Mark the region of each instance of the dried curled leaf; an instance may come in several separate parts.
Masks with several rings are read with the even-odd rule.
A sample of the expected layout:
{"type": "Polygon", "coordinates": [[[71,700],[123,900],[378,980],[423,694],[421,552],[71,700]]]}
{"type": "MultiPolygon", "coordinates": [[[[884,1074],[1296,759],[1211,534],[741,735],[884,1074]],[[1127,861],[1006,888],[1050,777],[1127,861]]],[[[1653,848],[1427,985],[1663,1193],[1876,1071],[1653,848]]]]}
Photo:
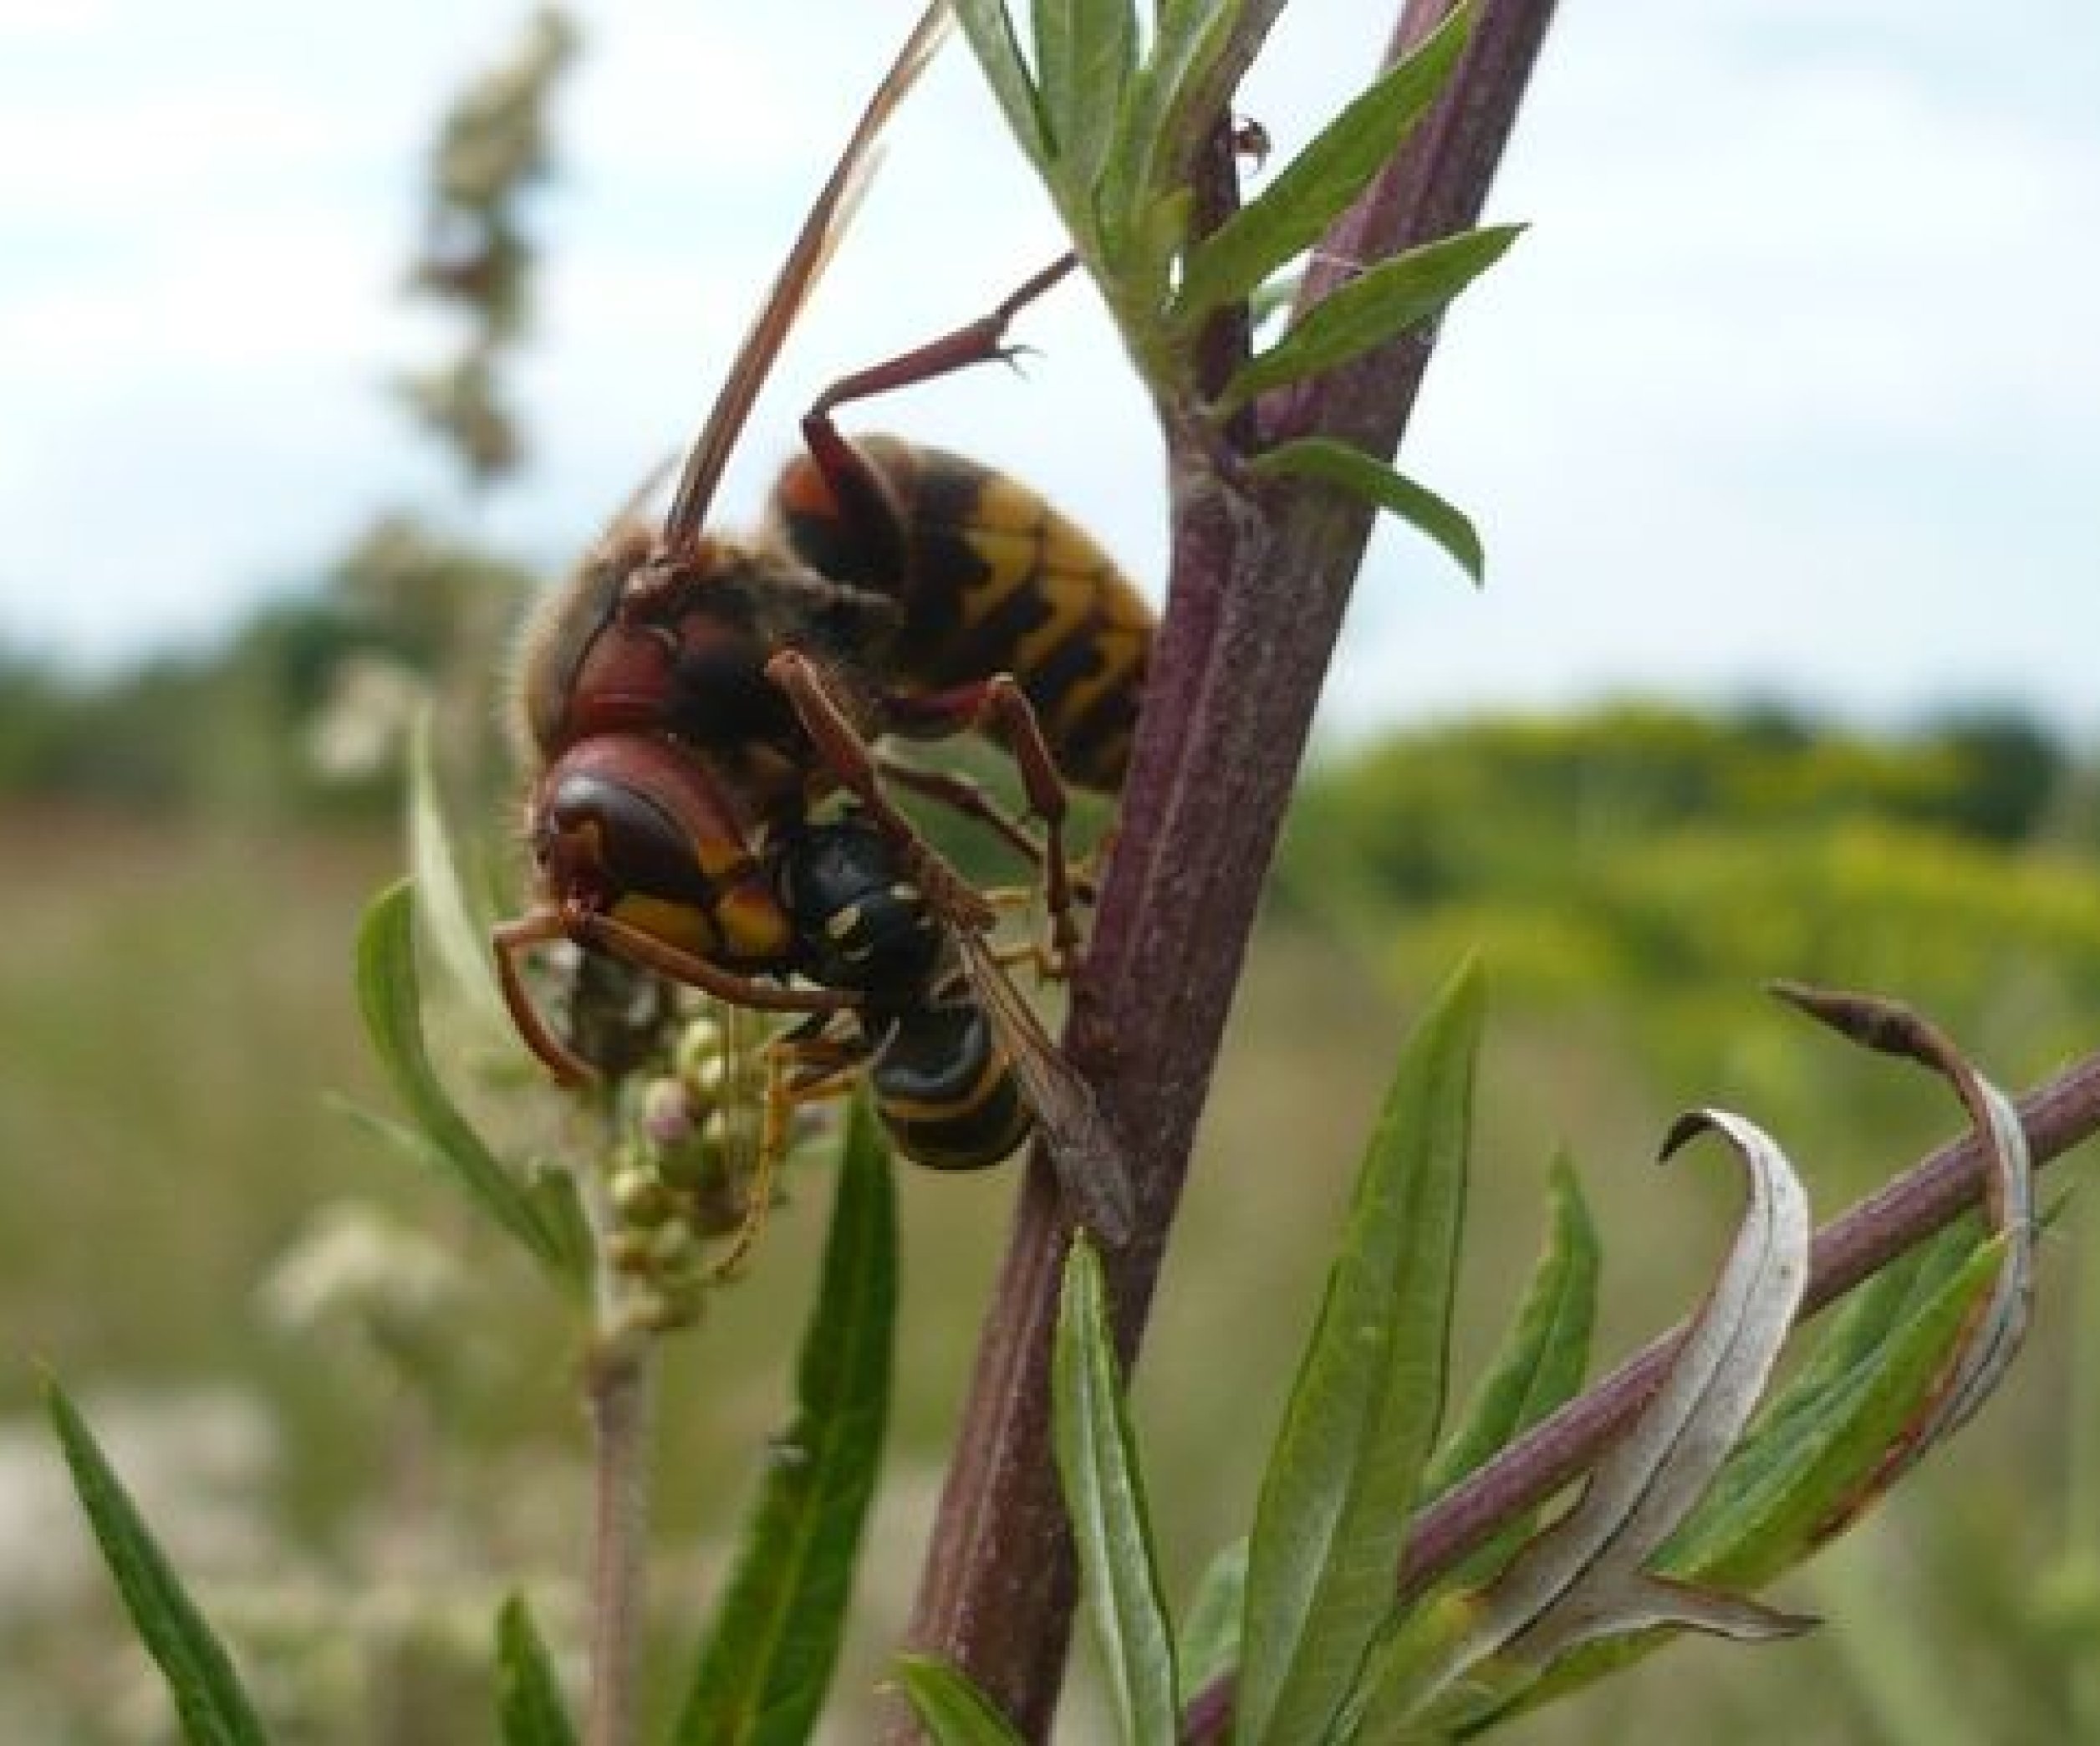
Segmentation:
{"type": "Polygon", "coordinates": [[[1984,1204],[1990,1228],[2002,1238],[2001,1257],[1990,1290],[1975,1299],[1920,1411],[1893,1443],[1868,1480],[1832,1509],[1817,1535],[1824,1541],[1842,1532],[1929,1452],[1966,1422],[1995,1390],[2016,1355],[2031,1320],[2034,1283],[2036,1228],[2031,1153],[2016,1109],[1939,1028],[1909,1008],[1880,998],[1782,982],[1771,985],[1775,994],[1863,1046],[1914,1062],[1946,1078],[1975,1126],[1988,1163],[1984,1204]]]}
{"type": "Polygon", "coordinates": [[[1782,1151],[1764,1131],[1740,1117],[1710,1110],[1681,1117],[1666,1141],[1665,1159],[1695,1135],[1711,1131],[1727,1139],[1747,1174],[1749,1202],[1728,1258],[1652,1397],[1623,1437],[1603,1457],[1574,1507],[1532,1539],[1485,1590],[1468,1599],[1466,1624],[1432,1667],[1410,1667],[1410,1710],[1418,1716],[1462,1682],[1479,1680],[1497,1660],[1542,1669],[1572,1648],[1608,1635],[1671,1624],[1751,1641],[1797,1633],[1812,1622],[1749,1600],[1653,1575],[1647,1563],[1698,1504],[1761,1398],[1807,1284],[1811,1228],[1806,1194],[1782,1151]]]}

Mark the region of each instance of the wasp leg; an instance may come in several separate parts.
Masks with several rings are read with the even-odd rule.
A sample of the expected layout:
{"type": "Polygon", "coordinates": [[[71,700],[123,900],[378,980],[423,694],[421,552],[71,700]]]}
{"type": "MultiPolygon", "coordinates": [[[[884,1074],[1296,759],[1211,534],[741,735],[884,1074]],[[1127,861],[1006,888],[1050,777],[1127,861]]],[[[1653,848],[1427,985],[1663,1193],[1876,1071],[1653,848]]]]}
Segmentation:
{"type": "Polygon", "coordinates": [[[1068,251],[1026,282],[991,311],[920,346],[838,380],[817,397],[802,419],[804,444],[875,577],[889,581],[900,575],[905,567],[904,532],[890,496],[865,459],[838,431],[829,416],[838,406],[939,378],[981,363],[1012,361],[1022,349],[1007,343],[1006,330],[1020,311],[1062,280],[1077,264],[1077,256],[1068,251]]]}
{"type": "Polygon", "coordinates": [[[537,911],[497,925],[492,933],[492,942],[501,993],[522,1039],[559,1084],[572,1089],[593,1085],[602,1077],[597,1068],[578,1054],[550,1026],[526,987],[519,961],[523,952],[537,945],[558,943],[567,937],[559,916],[552,911],[537,911]]]}
{"type": "Polygon", "coordinates": [[[989,932],[997,920],[996,911],[925,837],[884,792],[873,748],[849,718],[820,671],[801,652],[791,648],[778,651],[767,662],[766,676],[785,693],[818,754],[838,784],[860,803],[872,822],[897,848],[910,874],[933,906],[951,926],[980,937],[989,932]]]}
{"type": "Polygon", "coordinates": [[[993,830],[1033,867],[1042,867],[1044,849],[981,784],[963,774],[926,768],[878,748],[874,758],[882,774],[894,783],[946,805],[959,815],[993,830]]]}
{"type": "Polygon", "coordinates": [[[1045,738],[1033,706],[1022,688],[1010,675],[1000,674],[978,682],[920,697],[892,700],[895,712],[905,717],[900,732],[940,730],[961,734],[991,722],[1002,729],[1021,777],[1031,813],[1044,823],[1045,835],[1040,862],[1050,934],[1048,952],[1053,962],[1067,967],[1076,954],[1078,937],[1073,919],[1073,883],[1063,840],[1068,791],[1045,738]]]}
{"type": "MultiPolygon", "coordinates": [[[[673,980],[696,988],[731,1006],[770,1012],[828,1013],[861,1003],[862,997],[853,991],[783,985],[726,970],[690,952],[607,913],[587,912],[562,921],[557,932],[578,943],[602,951],[673,980]]],[[[541,932],[533,938],[552,938],[556,935],[541,932]]]]}
{"type": "MultiPolygon", "coordinates": [[[[744,1215],[726,1252],[711,1270],[710,1279],[716,1284],[733,1277],[740,1271],[762,1237],[772,1203],[774,1182],[787,1152],[793,1114],[803,1105],[841,1096],[867,1059],[865,1047],[823,1033],[803,1029],[775,1039],[767,1048],[764,1118],[758,1151],[746,1193],[744,1215]]],[[[811,1021],[821,1026],[826,1018],[811,1021]]]]}

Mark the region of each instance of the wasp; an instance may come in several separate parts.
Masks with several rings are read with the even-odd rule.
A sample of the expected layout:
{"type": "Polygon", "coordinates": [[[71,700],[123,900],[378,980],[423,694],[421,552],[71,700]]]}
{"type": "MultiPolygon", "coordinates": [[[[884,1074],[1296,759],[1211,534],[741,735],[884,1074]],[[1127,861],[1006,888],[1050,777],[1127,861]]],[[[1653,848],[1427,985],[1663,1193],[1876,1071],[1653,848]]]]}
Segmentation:
{"type": "Polygon", "coordinates": [[[563,938],[700,989],[731,1005],[804,1014],[814,1036],[855,1029],[879,1098],[915,1046],[953,1059],[972,1018],[1024,1096],[1075,1206],[1111,1241],[1129,1222],[1120,1162],[1092,1097],[1012,985],[993,935],[998,911],[939,856],[889,796],[891,784],[918,792],[988,824],[1038,868],[1050,936],[1037,960],[1063,974],[1077,942],[1063,833],[1067,781],[1112,791],[1123,777],[1154,627],[1150,609],[1095,543],[1025,487],[968,459],[882,436],[847,437],[831,416],[840,406],[1014,353],[1003,337],[1014,315],[1072,269],[1066,255],[977,321],[832,385],[802,419],[803,449],[782,472],[757,533],[738,539],[708,529],[713,496],[762,386],[859,199],[875,137],[938,46],[947,8],[930,7],[871,100],[793,244],[689,454],[660,525],[633,503],[526,628],[516,679],[517,740],[533,774],[526,803],[535,898],[493,937],[503,988],[523,1038],[558,1078],[580,1081],[592,1072],[536,1010],[519,963],[529,948],[563,938]],[[943,978],[846,977],[808,908],[808,831],[820,804],[843,792],[857,809],[849,871],[895,874],[924,906],[908,931],[940,947],[943,978]],[[992,731],[1011,750],[1039,837],[963,778],[900,758],[889,743],[992,731]]]}

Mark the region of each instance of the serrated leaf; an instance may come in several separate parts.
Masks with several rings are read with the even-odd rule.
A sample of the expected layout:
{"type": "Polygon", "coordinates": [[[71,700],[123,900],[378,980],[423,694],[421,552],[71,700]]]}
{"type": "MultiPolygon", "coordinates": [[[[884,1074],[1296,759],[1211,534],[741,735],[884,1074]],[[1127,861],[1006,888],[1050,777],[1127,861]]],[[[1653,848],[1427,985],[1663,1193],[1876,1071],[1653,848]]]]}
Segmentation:
{"type": "Polygon", "coordinates": [[[1083,1588],[1122,1740],[1128,1746],[1173,1746],[1178,1733],[1178,1692],[1174,1642],[1154,1555],[1139,1466],[1113,1346],[1099,1264],[1091,1244],[1082,1235],[1075,1237],[1065,1264],[1053,1352],[1053,1441],[1061,1487],[1077,1549],[1083,1588]]]}
{"type": "Polygon", "coordinates": [[[1484,553],[1476,531],[1464,512],[1382,460],[1347,443],[1327,437],[1296,439],[1262,453],[1252,462],[1251,470],[1259,475],[1311,478],[1334,485],[1396,516],[1433,540],[1479,585],[1484,575],[1484,553]]]}
{"type": "Polygon", "coordinates": [[[1052,146],[1045,124],[1040,93],[1024,59],[1005,0],[952,0],[952,11],[1019,145],[1040,172],[1047,177],[1052,167],[1052,146]]]}
{"type": "Polygon", "coordinates": [[[47,1408],[75,1489],[139,1639],[164,1676],[186,1741],[191,1746],[263,1746],[266,1734],[223,1646],[186,1593],[79,1413],[54,1381],[45,1388],[47,1408]]]}
{"type": "Polygon", "coordinates": [[[1462,54],[1473,25],[1471,5],[1455,8],[1430,36],[1350,103],[1251,199],[1189,253],[1173,316],[1185,329],[1221,305],[1246,298],[1265,279],[1309,248],[1354,202],[1427,113],[1462,54]]]}
{"type": "Polygon", "coordinates": [[[356,947],[356,989],[366,1029],[390,1083],[409,1111],[428,1159],[543,1264],[573,1281],[583,1278],[588,1258],[574,1246],[575,1225],[548,1212],[543,1201],[495,1156],[452,1102],[431,1062],[422,1029],[421,994],[414,948],[414,901],[405,880],[383,891],[369,906],[360,924],[356,947]]]}
{"type": "Polygon", "coordinates": [[[1495,226],[1460,232],[1376,263],[1307,309],[1274,345],[1252,358],[1234,375],[1220,396],[1220,410],[1229,411],[1277,387],[1333,369],[1370,350],[1432,318],[1505,253],[1523,227],[1495,226]]]}
{"type": "Polygon", "coordinates": [[[417,911],[427,939],[452,987],[473,1013],[475,1023],[494,1035],[514,1039],[488,951],[487,917],[477,917],[460,875],[453,838],[442,814],[431,740],[431,713],[426,704],[416,715],[409,744],[407,826],[410,864],[417,899],[417,911]]]}
{"type": "Polygon", "coordinates": [[[1022,1736],[1002,1716],[987,1697],[961,1672],[944,1662],[923,1656],[903,1655],[895,1662],[896,1675],[916,1715],[935,1746],[1023,1746],[1022,1736]]]}
{"type": "MultiPolygon", "coordinates": [[[[1424,1482],[1425,1497],[1445,1492],[1575,1394],[1588,1369],[1602,1254],[1596,1228],[1570,1160],[1564,1154],[1556,1156],[1549,1178],[1549,1233],[1511,1327],[1485,1375],[1457,1432],[1439,1451],[1424,1482]]],[[[1523,1517],[1455,1573],[1455,1580],[1471,1580],[1499,1566],[1529,1519],[1523,1517]]]]}
{"type": "Polygon", "coordinates": [[[1483,994],[1477,967],[1468,965],[1440,994],[1406,1045],[1359,1174],[1347,1232],[1264,1478],[1251,1541],[1235,1739],[1242,1745],[1324,1738],[1389,1610],[1409,1519],[1441,1414],[1483,994]]]}
{"type": "Polygon", "coordinates": [[[551,1660],[522,1595],[512,1595],[503,1602],[497,1620],[497,1652],[498,1718],[504,1746],[575,1746],[576,1734],[551,1660]]]}
{"type": "Polygon", "coordinates": [[[855,1098],[848,1126],[818,1294],[798,1360],[796,1412],[788,1433],[777,1443],[709,1638],[696,1665],[675,1738],[691,1746],[800,1746],[815,1724],[836,1660],[863,1530],[877,1473],[888,1407],[896,1297],[895,1214],[886,1146],[864,1098],[855,1098]]]}
{"type": "Polygon", "coordinates": [[[1237,1664],[1246,1578],[1247,1540],[1243,1537],[1222,1548],[1206,1567],[1177,1635],[1176,1657],[1185,1692],[1195,1693],[1228,1672],[1237,1664]]]}

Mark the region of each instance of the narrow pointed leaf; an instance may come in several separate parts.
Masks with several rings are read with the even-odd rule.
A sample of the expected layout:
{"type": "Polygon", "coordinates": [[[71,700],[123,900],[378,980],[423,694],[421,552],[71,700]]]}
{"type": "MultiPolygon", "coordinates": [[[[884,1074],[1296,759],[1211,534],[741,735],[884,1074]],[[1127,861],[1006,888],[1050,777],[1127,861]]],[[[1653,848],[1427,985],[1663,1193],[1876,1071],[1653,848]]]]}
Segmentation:
{"type": "Polygon", "coordinates": [[[1478,585],[1484,578],[1485,555],[1477,532],[1463,511],[1382,460],[1347,443],[1329,438],[1311,437],[1293,440],[1263,453],[1251,464],[1256,475],[1310,478],[1338,487],[1394,515],[1432,539],[1478,585]]]}
{"type": "Polygon", "coordinates": [[[54,1381],[46,1386],[47,1407],[74,1485],[140,1642],[160,1668],[175,1705],[183,1737],[191,1746],[262,1746],[266,1736],[225,1649],[185,1590],[82,1417],[54,1381]]]}
{"type": "Polygon", "coordinates": [[[1412,52],[1355,99],[1241,209],[1190,252],[1175,304],[1175,319],[1190,324],[1221,304],[1246,297],[1262,281],[1311,247],[1358,197],[1425,115],[1455,66],[1471,32],[1472,8],[1460,5],[1412,52]]]}
{"type": "Polygon", "coordinates": [[[1223,1548],[1206,1567],[1177,1636],[1177,1657],[1185,1692],[1196,1692],[1227,1673],[1237,1664],[1246,1577],[1247,1542],[1243,1537],[1223,1548]]]}
{"type": "Polygon", "coordinates": [[[1179,1713],[1174,1643],[1153,1550],[1140,1473],[1109,1331],[1099,1264],[1084,1236],[1075,1238],[1065,1266],[1053,1355],[1053,1434],[1061,1485],[1078,1555],[1083,1585],[1122,1740],[1129,1746],[1175,1746],[1179,1713]]]}
{"type": "Polygon", "coordinates": [[[776,1447],[708,1641],[694,1671],[675,1738],[689,1746],[787,1746],[806,1740],[816,1723],[836,1659],[863,1529],[878,1470],[889,1397],[896,1292],[894,1193],[885,1147],[864,1100],[856,1099],[849,1124],[817,1304],[799,1355],[794,1422],[776,1447]]]}
{"type": "Polygon", "coordinates": [[[1053,145],[1057,179],[1089,207],[1114,138],[1137,62],[1137,23],[1132,0],[1053,0],[1033,6],[1041,102],[1053,145]]]}
{"type": "MultiPolygon", "coordinates": [[[[1104,166],[1098,199],[1105,237],[1114,249],[1125,250],[1145,224],[1142,216],[1175,188],[1172,172],[1185,161],[1194,142],[1181,137],[1186,100],[1231,42],[1245,0],[1184,0],[1161,8],[1149,52],[1134,74],[1104,166]]],[[[1149,275],[1159,268],[1157,289],[1164,302],[1165,256],[1155,256],[1145,269],[1149,275]]]]}
{"type": "MultiPolygon", "coordinates": [[[[1455,1433],[1438,1453],[1424,1483],[1425,1495],[1433,1497],[1448,1489],[1578,1392],[1588,1368],[1602,1253],[1596,1229],[1570,1161],[1563,1155],[1556,1158],[1550,1179],[1550,1233],[1512,1325],[1455,1433]]],[[[1526,1531],[1530,1517],[1518,1519],[1454,1574],[1457,1582],[1473,1581],[1498,1567],[1526,1531]]]]}
{"type": "Polygon", "coordinates": [[[496,1158],[451,1100],[430,1059],[421,1024],[421,999],[415,957],[413,901],[406,881],[384,891],[368,907],[359,927],[356,952],[356,989],[367,1032],[392,1087],[409,1110],[428,1158],[505,1230],[550,1269],[573,1279],[582,1276],[585,1258],[574,1248],[574,1223],[551,1213],[543,1200],[496,1158]]]}
{"type": "Polygon", "coordinates": [[[907,1655],[897,1658],[896,1674],[918,1720],[923,1724],[935,1746],[1023,1746],[1022,1737],[999,1712],[991,1700],[961,1672],[946,1663],[927,1657],[907,1655]]]}
{"type": "Polygon", "coordinates": [[[504,1746],[575,1746],[576,1736],[553,1664],[523,1597],[513,1595],[504,1601],[497,1618],[498,1715],[504,1746]]]}
{"type": "Polygon", "coordinates": [[[1047,177],[1052,165],[1052,143],[1045,125],[1040,95],[1023,57],[1004,0],[952,0],[953,13],[1009,125],[1026,155],[1047,177]]]}
{"type": "Polygon", "coordinates": [[[460,875],[453,838],[445,819],[439,796],[431,736],[431,713],[427,707],[418,713],[409,743],[408,851],[419,914],[428,942],[452,986],[474,1016],[475,1023],[493,1035],[514,1039],[489,955],[487,918],[477,916],[460,875]]]}
{"type": "Polygon", "coordinates": [[[1221,406],[1229,411],[1272,389],[1336,367],[1413,329],[1440,313],[1455,297],[1505,253],[1522,227],[1497,226],[1469,231],[1412,249],[1372,265],[1303,313],[1277,343],[1254,357],[1233,376],[1221,396],[1221,406]]]}
{"type": "Polygon", "coordinates": [[[1324,1738],[1389,1610],[1409,1518],[1441,1413],[1483,993],[1477,970],[1469,965],[1440,996],[1405,1047],[1359,1176],[1348,1229],[1264,1478],[1250,1546],[1236,1737],[1241,1745],[1324,1738]]]}

